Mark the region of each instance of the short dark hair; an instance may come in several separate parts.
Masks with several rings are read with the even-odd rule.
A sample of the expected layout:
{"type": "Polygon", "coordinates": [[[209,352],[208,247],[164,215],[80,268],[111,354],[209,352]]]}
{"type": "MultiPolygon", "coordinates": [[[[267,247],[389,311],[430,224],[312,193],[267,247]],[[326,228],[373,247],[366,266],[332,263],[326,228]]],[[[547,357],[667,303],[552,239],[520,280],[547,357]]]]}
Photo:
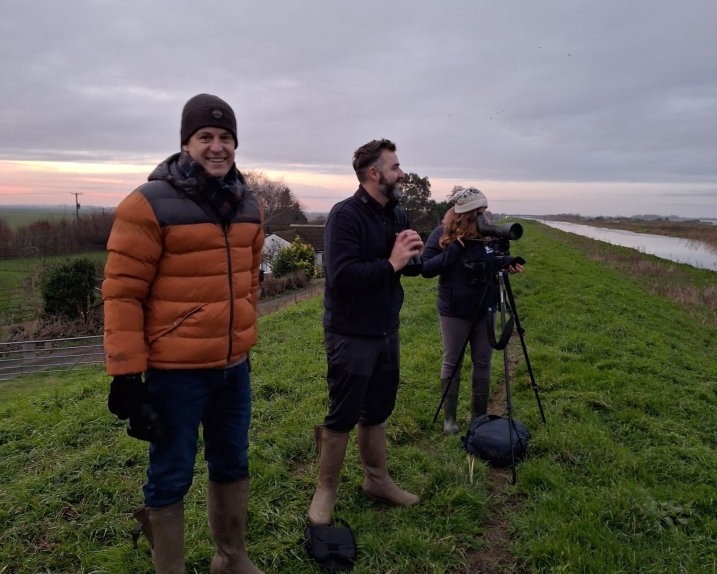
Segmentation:
{"type": "Polygon", "coordinates": [[[354,153],[352,164],[358,179],[361,183],[365,181],[369,168],[375,165],[380,158],[384,150],[392,152],[396,152],[396,145],[386,138],[378,140],[373,140],[359,147],[354,153]]]}

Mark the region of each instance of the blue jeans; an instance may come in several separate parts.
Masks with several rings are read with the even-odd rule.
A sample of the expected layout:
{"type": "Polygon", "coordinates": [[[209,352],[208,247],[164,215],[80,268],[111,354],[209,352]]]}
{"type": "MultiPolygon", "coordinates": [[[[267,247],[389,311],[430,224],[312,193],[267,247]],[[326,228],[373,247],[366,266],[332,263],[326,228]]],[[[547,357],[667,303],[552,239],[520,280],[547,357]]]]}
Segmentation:
{"type": "Polygon", "coordinates": [[[232,483],[248,477],[248,432],[251,414],[251,391],[248,364],[246,360],[239,365],[225,369],[169,370],[149,369],[146,374],[146,383],[163,428],[163,439],[150,445],[147,481],[143,487],[146,505],[153,508],[163,507],[183,499],[192,484],[194,466],[198,445],[199,424],[202,425],[209,479],[218,483],[232,483]]]}

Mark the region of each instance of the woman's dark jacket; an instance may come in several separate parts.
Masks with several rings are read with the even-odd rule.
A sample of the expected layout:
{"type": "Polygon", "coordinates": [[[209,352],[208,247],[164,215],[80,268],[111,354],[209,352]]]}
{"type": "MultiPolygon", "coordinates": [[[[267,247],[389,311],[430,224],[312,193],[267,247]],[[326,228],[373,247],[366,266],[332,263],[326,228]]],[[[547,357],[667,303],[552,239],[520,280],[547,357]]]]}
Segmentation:
{"type": "Polygon", "coordinates": [[[410,228],[408,218],[394,200],[383,207],[360,186],[353,196],[335,205],[329,215],[324,234],[324,254],[325,284],[323,325],[325,330],[346,335],[372,337],[378,337],[393,333],[399,329],[399,314],[403,301],[404,295],[400,280],[401,275],[419,275],[420,265],[408,267],[397,273],[389,262],[396,236],[400,231],[410,228]]]}
{"type": "Polygon", "coordinates": [[[438,244],[443,232],[443,226],[439,226],[431,234],[426,244],[421,258],[423,265],[421,275],[427,279],[439,275],[437,307],[440,315],[472,319],[476,314],[481,297],[488,286],[488,290],[479,311],[479,316],[485,315],[489,307],[495,310],[497,290],[494,279],[494,267],[495,259],[492,244],[481,240],[463,240],[465,248],[457,241],[450,243],[444,251],[438,244]]]}

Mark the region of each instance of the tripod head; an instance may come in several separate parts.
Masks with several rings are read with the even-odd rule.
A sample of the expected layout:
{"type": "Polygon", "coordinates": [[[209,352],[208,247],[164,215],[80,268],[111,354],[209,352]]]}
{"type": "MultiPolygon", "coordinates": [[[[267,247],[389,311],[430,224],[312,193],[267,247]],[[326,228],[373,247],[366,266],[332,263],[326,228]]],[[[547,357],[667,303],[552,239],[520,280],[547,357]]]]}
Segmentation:
{"type": "Polygon", "coordinates": [[[491,241],[490,244],[493,250],[495,259],[495,268],[496,273],[503,270],[507,270],[509,266],[518,264],[523,265],[527,262],[521,257],[512,257],[510,254],[510,241],[506,238],[499,238],[491,241]]]}

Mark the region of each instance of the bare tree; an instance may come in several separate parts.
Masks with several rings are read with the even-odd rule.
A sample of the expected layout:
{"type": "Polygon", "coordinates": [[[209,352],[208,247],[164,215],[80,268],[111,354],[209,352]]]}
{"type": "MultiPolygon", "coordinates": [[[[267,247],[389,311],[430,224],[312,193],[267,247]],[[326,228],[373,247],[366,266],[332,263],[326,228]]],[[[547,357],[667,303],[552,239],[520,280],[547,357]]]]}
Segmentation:
{"type": "Polygon", "coordinates": [[[272,180],[262,172],[252,171],[246,171],[244,174],[248,187],[252,190],[262,204],[264,211],[265,224],[271,223],[278,218],[281,210],[281,193],[285,186],[283,179],[277,180],[272,180]]]}
{"type": "Polygon", "coordinates": [[[248,186],[255,194],[264,207],[265,225],[269,226],[283,224],[287,226],[292,223],[307,223],[303,207],[285,183],[283,179],[273,180],[266,176],[263,172],[247,171],[244,175],[248,186]]]}

